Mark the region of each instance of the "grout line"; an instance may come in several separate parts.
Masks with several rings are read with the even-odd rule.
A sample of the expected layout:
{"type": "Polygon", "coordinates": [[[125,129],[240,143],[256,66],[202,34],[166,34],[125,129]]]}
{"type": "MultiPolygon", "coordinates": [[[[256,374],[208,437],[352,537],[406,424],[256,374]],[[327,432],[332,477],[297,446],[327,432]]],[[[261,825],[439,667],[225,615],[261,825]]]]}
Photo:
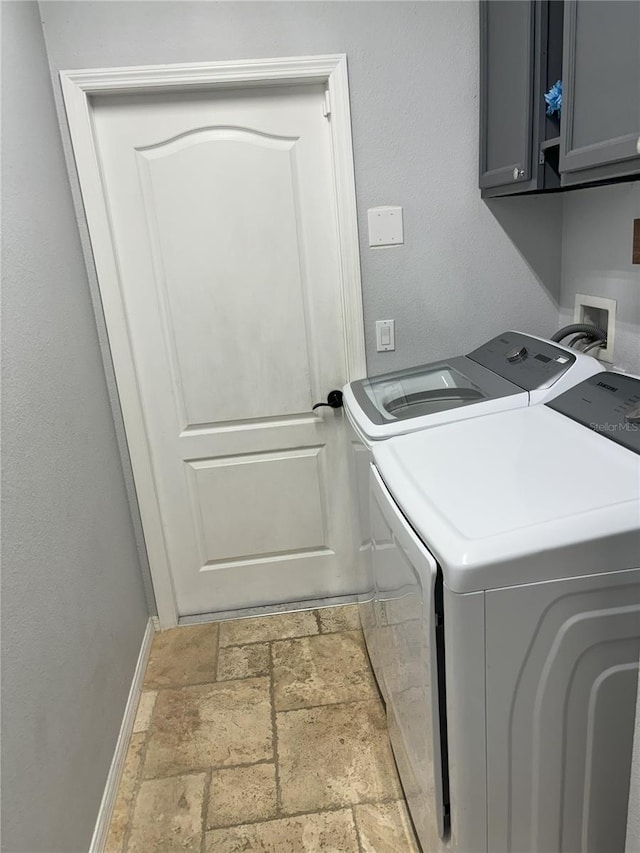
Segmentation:
{"type": "MultiPolygon", "coordinates": [[[[366,704],[373,703],[377,706],[381,706],[377,696],[363,698],[365,699],[341,700],[336,702],[322,703],[294,708],[277,710],[277,714],[286,714],[326,708],[333,708],[337,706],[347,706],[359,704],[366,704]]],[[[384,713],[384,704],[380,708],[385,718],[385,727],[386,725],[386,716],[384,713]]]]}
{"type": "Polygon", "coordinates": [[[235,678],[223,678],[219,679],[216,683],[222,685],[229,683],[231,681],[242,681],[247,680],[251,678],[264,678],[268,676],[268,672],[264,671],[257,674],[248,675],[243,678],[233,677],[235,678]]]}
{"type": "Polygon", "coordinates": [[[296,818],[313,816],[318,814],[333,813],[344,811],[349,811],[353,812],[356,806],[365,805],[386,805],[402,801],[402,798],[394,797],[380,799],[364,800],[353,803],[340,804],[333,806],[321,806],[317,808],[296,812],[279,814],[274,817],[240,821],[240,823],[226,824],[223,826],[217,826],[207,830],[209,832],[217,830],[232,829],[244,826],[252,826],[296,818]]]}
{"type": "Polygon", "coordinates": [[[214,678],[215,682],[219,681],[218,676],[219,661],[220,651],[220,631],[218,626],[217,637],[214,665],[213,669],[214,673],[214,678]]]}
{"type": "Polygon", "coordinates": [[[315,609],[317,610],[312,611],[315,618],[318,630],[318,634],[322,634],[323,633],[322,628],[319,610],[315,609]]]}
{"type": "Polygon", "coordinates": [[[355,831],[356,837],[359,853],[364,853],[364,851],[360,832],[355,813],[355,804],[352,804],[351,809],[352,819],[355,831]]]}
{"type": "Polygon", "coordinates": [[[202,829],[201,836],[201,853],[205,853],[206,842],[207,822],[211,786],[213,770],[210,768],[206,775],[203,793],[203,801],[201,819],[201,825],[202,829]]]}
{"type": "MultiPolygon", "coordinates": [[[[376,691],[376,695],[363,698],[307,705],[296,708],[278,710],[277,713],[291,713],[296,711],[300,711],[332,707],[336,705],[351,705],[361,703],[374,702],[381,705],[384,712],[384,703],[380,695],[374,677],[372,681],[376,691]]],[[[191,688],[210,685],[213,686],[219,685],[224,686],[228,685],[235,681],[240,682],[251,680],[263,680],[269,677],[268,672],[263,675],[257,676],[252,675],[242,678],[224,679],[220,681],[214,681],[200,682],[179,686],[154,687],[149,689],[159,692],[173,691],[176,692],[183,692],[191,688]]],[[[271,647],[273,643],[282,641],[272,641],[267,644],[271,647]]]]}
{"type": "Polygon", "coordinates": [[[279,817],[282,813],[282,797],[280,775],[280,762],[278,748],[278,742],[277,725],[275,701],[275,681],[273,651],[273,643],[269,642],[269,691],[272,731],[272,743],[274,759],[276,791],[276,813],[279,817]]]}
{"type": "Polygon", "coordinates": [[[144,778],[142,781],[152,781],[162,779],[169,779],[178,778],[187,775],[195,775],[209,772],[241,769],[263,765],[270,765],[275,763],[272,757],[268,759],[262,759],[252,762],[240,764],[206,765],[186,768],[176,772],[160,774],[144,778]]]}
{"type": "MultiPolygon", "coordinates": [[[[144,780],[144,767],[150,738],[151,726],[151,720],[148,726],[144,733],[139,733],[144,735],[143,743],[141,748],[139,764],[134,783],[132,795],[130,801],[127,822],[122,843],[122,853],[127,853],[129,842],[133,825],[133,819],[138,796],[141,785],[144,780]]],[[[129,741],[128,750],[130,747],[133,733],[129,741]]]]}
{"type": "Polygon", "coordinates": [[[278,637],[265,637],[261,639],[254,640],[250,640],[246,642],[235,642],[221,645],[222,649],[264,644],[275,642],[304,639],[305,638],[318,636],[321,633],[320,632],[297,634],[292,636],[278,637]]]}
{"type": "Polygon", "coordinates": [[[184,684],[175,684],[160,686],[150,686],[144,689],[146,693],[152,690],[160,692],[167,691],[183,691],[193,687],[208,686],[213,686],[219,684],[226,685],[233,681],[244,681],[252,679],[264,678],[268,676],[257,676],[251,675],[240,678],[225,679],[221,681],[214,680],[210,680],[195,682],[184,684]]]}
{"type": "Polygon", "coordinates": [[[226,645],[218,645],[218,651],[223,650],[237,648],[243,648],[247,646],[267,645],[272,640],[254,640],[243,643],[233,643],[226,645]]]}

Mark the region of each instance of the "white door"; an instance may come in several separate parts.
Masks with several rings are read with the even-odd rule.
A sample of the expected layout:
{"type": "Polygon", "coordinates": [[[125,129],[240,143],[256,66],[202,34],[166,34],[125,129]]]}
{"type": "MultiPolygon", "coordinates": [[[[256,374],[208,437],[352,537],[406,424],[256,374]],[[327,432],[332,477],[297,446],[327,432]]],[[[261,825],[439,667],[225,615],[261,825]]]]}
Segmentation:
{"type": "Polygon", "coordinates": [[[311,84],[172,93],[106,95],[93,98],[93,133],[108,211],[121,293],[163,533],[179,616],[353,592],[346,454],[341,411],[324,408],[312,413],[312,405],[347,381],[338,230],[329,119],[325,115],[325,85],[311,84]]]}

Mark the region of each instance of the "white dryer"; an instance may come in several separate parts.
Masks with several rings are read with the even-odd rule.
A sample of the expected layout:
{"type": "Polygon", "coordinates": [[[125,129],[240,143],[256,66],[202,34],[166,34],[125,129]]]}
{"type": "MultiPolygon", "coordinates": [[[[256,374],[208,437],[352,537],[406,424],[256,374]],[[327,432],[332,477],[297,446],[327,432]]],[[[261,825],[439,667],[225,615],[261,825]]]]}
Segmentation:
{"type": "Polygon", "coordinates": [[[369,555],[370,542],[368,485],[372,446],[377,442],[399,435],[498,412],[546,402],[590,376],[604,370],[596,359],[547,340],[518,332],[507,331],[490,340],[469,354],[353,382],[344,387],[343,401],[347,419],[347,433],[352,503],[354,564],[358,573],[354,584],[365,593],[361,597],[362,624],[375,673],[379,670],[379,659],[384,650],[377,648],[372,630],[377,623],[374,582],[369,555]]]}
{"type": "Polygon", "coordinates": [[[374,446],[370,498],[374,569],[385,591],[381,644],[387,651],[382,670],[391,739],[417,832],[424,850],[547,853],[622,853],[624,847],[640,638],[640,379],[603,371],[545,405],[510,411],[392,439],[374,446]]]}

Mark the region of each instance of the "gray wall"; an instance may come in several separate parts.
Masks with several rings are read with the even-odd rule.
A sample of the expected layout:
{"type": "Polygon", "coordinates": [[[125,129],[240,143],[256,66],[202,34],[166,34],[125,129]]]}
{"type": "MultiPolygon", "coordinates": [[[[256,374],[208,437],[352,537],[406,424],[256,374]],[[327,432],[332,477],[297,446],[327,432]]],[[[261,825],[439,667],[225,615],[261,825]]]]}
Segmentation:
{"type": "Polygon", "coordinates": [[[8,853],[82,851],[88,848],[147,619],[146,606],[85,271],[61,145],[37,4],[2,2],[3,243],[3,311],[2,676],[2,849],[8,853]]]}
{"type": "Polygon", "coordinates": [[[617,299],[616,335],[613,355],[615,365],[640,375],[640,266],[631,264],[632,250],[633,218],[640,218],[640,182],[585,189],[565,194],[563,200],[561,319],[565,323],[573,322],[575,294],[581,293],[617,299]]]}
{"type": "Polygon", "coordinates": [[[510,326],[549,335],[557,326],[560,273],[559,251],[561,206],[558,199],[506,199],[485,206],[477,190],[478,112],[478,8],[473,2],[185,2],[47,2],[40,4],[46,43],[56,90],[59,69],[216,60],[344,52],[348,56],[361,245],[364,304],[369,372],[380,372],[472,348],[490,335],[510,326]],[[366,229],[366,208],[382,204],[400,204],[404,207],[406,245],[389,249],[368,249],[366,229]],[[387,318],[396,319],[397,352],[376,355],[374,321],[387,318]]]}

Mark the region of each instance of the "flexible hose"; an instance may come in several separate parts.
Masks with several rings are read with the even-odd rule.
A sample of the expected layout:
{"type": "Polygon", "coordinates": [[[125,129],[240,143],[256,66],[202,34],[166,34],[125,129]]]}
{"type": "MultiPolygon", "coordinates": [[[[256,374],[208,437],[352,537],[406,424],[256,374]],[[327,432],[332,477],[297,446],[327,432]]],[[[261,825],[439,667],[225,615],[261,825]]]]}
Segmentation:
{"type": "Polygon", "coordinates": [[[606,340],[606,332],[594,325],[576,323],[564,327],[559,330],[549,339],[554,342],[560,342],[565,338],[572,334],[582,333],[589,336],[593,340],[606,340]]]}
{"type": "Polygon", "coordinates": [[[582,341],[588,342],[592,340],[592,334],[580,333],[572,337],[566,345],[570,348],[574,348],[582,341]]]}
{"type": "Polygon", "coordinates": [[[602,340],[597,340],[591,343],[582,350],[582,352],[586,353],[593,349],[600,347],[606,347],[606,340],[600,339],[602,340]]]}

